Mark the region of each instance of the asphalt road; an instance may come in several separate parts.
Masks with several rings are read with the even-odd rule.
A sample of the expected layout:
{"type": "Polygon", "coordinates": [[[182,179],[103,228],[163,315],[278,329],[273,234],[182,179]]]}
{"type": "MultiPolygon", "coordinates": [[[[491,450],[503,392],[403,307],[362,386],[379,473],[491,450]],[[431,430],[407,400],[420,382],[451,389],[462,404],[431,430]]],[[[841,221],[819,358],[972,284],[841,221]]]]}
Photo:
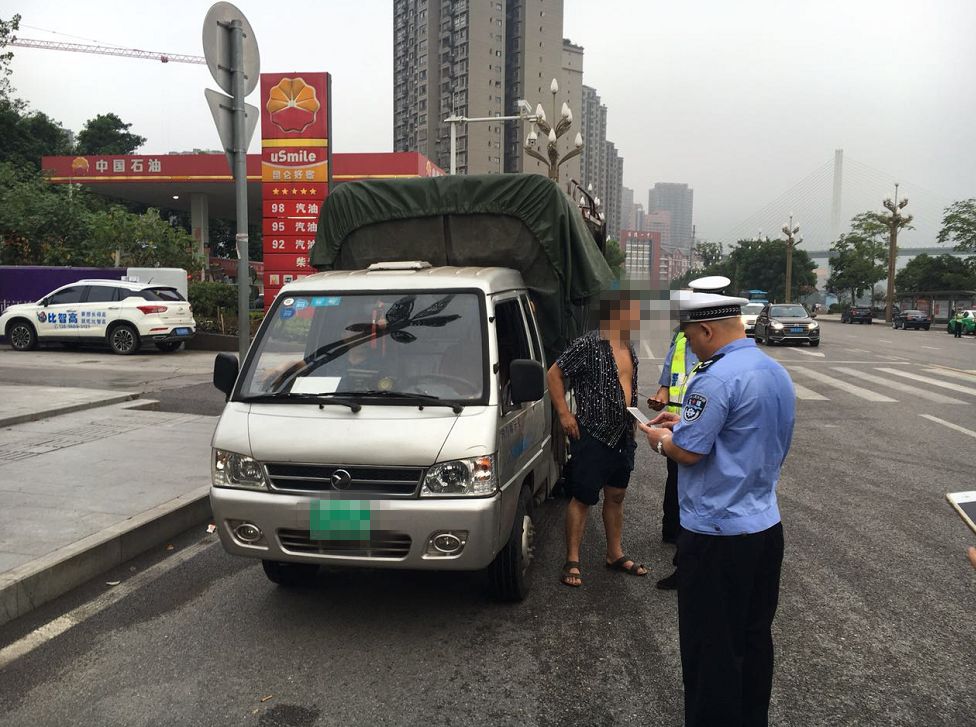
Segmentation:
{"type": "MultiPolygon", "coordinates": [[[[324,572],[313,589],[288,592],[269,584],[258,564],[229,557],[214,543],[106,608],[0,670],[0,724],[25,725],[680,725],[682,704],[675,595],[655,590],[653,580],[668,573],[673,549],[658,542],[664,462],[643,446],[626,505],[625,548],[651,568],[651,578],[637,579],[602,568],[601,527],[592,512],[584,544],[582,589],[561,587],[563,501],[550,501],[540,509],[533,591],[520,606],[487,601],[480,576],[366,571],[324,572]]],[[[777,347],[764,349],[786,365],[798,387],[798,423],[779,489],[786,539],[780,607],[774,629],[777,659],[770,723],[780,725],[976,725],[976,630],[976,574],[963,555],[975,538],[943,500],[947,491],[972,489],[976,440],[976,340],[929,333],[824,322],[824,342],[819,348],[777,347]]],[[[148,557],[1,629],[0,647],[112,589],[104,581],[127,579],[152,565],[148,557]]],[[[655,332],[642,364],[641,391],[652,391],[666,334],[655,332]]],[[[187,533],[173,552],[207,538],[201,530],[187,533]]]]}

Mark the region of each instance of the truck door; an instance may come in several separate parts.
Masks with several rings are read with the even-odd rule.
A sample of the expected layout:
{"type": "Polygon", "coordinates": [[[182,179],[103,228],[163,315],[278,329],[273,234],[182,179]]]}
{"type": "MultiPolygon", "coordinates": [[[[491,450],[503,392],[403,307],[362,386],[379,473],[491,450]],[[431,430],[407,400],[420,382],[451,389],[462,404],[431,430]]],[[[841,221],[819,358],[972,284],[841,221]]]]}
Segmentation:
{"type": "Polygon", "coordinates": [[[516,359],[533,359],[533,353],[528,324],[519,298],[515,296],[495,302],[496,331],[498,347],[498,376],[500,411],[501,418],[498,442],[498,458],[501,485],[508,485],[512,479],[537,452],[545,426],[545,401],[540,401],[517,406],[512,403],[509,384],[511,362],[516,359]]]}

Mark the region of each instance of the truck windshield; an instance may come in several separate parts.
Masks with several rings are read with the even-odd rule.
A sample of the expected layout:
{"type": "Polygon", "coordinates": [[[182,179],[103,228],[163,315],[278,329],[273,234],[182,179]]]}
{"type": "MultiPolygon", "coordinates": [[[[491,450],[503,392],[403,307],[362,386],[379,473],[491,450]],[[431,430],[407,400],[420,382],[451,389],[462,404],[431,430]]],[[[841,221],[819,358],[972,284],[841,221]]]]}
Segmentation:
{"type": "Polygon", "coordinates": [[[294,394],[331,395],[377,395],[375,403],[396,402],[394,394],[421,395],[452,401],[475,401],[483,398],[485,383],[484,352],[479,297],[474,293],[428,292],[361,293],[305,294],[287,296],[272,308],[270,323],[261,335],[243,376],[242,398],[280,396],[283,400],[294,394]]]}

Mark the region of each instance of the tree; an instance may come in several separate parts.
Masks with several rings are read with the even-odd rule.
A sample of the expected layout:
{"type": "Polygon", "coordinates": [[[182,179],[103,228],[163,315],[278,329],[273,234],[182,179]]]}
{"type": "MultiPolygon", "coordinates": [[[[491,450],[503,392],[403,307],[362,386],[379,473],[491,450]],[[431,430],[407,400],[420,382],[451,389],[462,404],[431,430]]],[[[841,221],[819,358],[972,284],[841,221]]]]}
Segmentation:
{"type": "Polygon", "coordinates": [[[78,134],[76,152],[81,155],[89,155],[104,154],[121,155],[134,153],[146,140],[144,137],[128,132],[132,124],[126,124],[114,113],[99,115],[87,121],[84,127],[78,134]]]}
{"type": "Polygon", "coordinates": [[[121,267],[176,267],[188,270],[198,270],[203,263],[195,255],[196,242],[193,237],[183,229],[173,226],[161,218],[156,210],[151,208],[142,214],[134,214],[119,206],[112,205],[109,209],[94,216],[92,221],[90,253],[93,265],[117,265],[121,267]]]}
{"type": "Polygon", "coordinates": [[[888,254],[886,238],[888,230],[884,215],[876,212],[866,212],[853,217],[851,223],[851,231],[832,244],[830,250],[830,276],[827,282],[828,289],[832,291],[850,291],[852,303],[856,301],[864,290],[873,290],[874,284],[885,278],[887,274],[886,266],[888,254]]]}
{"type": "Polygon", "coordinates": [[[976,258],[963,259],[947,254],[936,256],[921,254],[912,259],[896,276],[896,287],[900,293],[943,290],[969,290],[976,289],[976,258]]]}
{"type": "Polygon", "coordinates": [[[703,268],[709,268],[719,263],[723,257],[723,246],[721,242],[717,242],[697,241],[694,247],[694,253],[698,256],[701,261],[703,268]]]}
{"type": "Polygon", "coordinates": [[[4,139],[0,147],[0,162],[10,162],[20,166],[27,165],[36,170],[40,170],[40,163],[42,155],[66,155],[72,153],[69,134],[60,124],[41,112],[27,112],[26,105],[21,102],[0,97],[0,138],[4,139]]]}
{"type": "MultiPolygon", "coordinates": [[[[731,289],[742,291],[752,289],[767,290],[770,300],[785,300],[786,243],[781,240],[767,240],[740,240],[732,250],[724,267],[728,272],[714,274],[724,274],[732,280],[731,289]]],[[[796,299],[803,292],[815,290],[816,280],[816,265],[805,250],[794,248],[791,299],[796,299]]]]}
{"type": "Polygon", "coordinates": [[[969,199],[955,202],[945,210],[943,219],[942,228],[938,236],[938,241],[943,244],[951,241],[955,246],[955,251],[976,253],[976,199],[969,199]]]}
{"type": "Polygon", "coordinates": [[[13,52],[5,50],[10,41],[16,38],[14,34],[19,28],[19,23],[22,17],[16,13],[9,22],[0,19],[0,99],[7,99],[12,88],[9,77],[12,73],[9,64],[13,57],[13,52]]]}
{"type": "Polygon", "coordinates": [[[607,240],[604,255],[607,263],[613,272],[616,279],[620,280],[623,276],[624,268],[625,255],[620,246],[618,240],[607,240]]]}

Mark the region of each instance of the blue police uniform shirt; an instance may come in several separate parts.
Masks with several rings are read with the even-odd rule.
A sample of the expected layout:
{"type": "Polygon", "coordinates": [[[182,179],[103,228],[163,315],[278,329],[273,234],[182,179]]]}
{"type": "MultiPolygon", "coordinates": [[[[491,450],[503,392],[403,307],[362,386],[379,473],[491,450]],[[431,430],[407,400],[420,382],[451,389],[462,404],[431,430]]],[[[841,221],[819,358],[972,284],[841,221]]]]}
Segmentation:
{"type": "MultiPolygon", "coordinates": [[[[672,337],[669,349],[663,364],[659,381],[659,386],[668,387],[672,386],[671,377],[671,366],[675,350],[675,341],[677,334],[676,332],[672,337]]],[[[698,362],[698,358],[692,351],[690,346],[686,342],[685,353],[685,376],[687,377],[693,368],[698,362]]]]}
{"type": "Polygon", "coordinates": [[[686,393],[680,421],[673,427],[673,443],[686,450],[704,455],[695,465],[679,465],[678,490],[681,527],[696,533],[727,536],[761,532],[778,523],[780,518],[775,490],[782,465],[790,446],[795,420],[795,393],[791,379],[783,367],[758,349],[753,339],[738,339],[722,348],[701,367],[691,382],[686,393]]]}

